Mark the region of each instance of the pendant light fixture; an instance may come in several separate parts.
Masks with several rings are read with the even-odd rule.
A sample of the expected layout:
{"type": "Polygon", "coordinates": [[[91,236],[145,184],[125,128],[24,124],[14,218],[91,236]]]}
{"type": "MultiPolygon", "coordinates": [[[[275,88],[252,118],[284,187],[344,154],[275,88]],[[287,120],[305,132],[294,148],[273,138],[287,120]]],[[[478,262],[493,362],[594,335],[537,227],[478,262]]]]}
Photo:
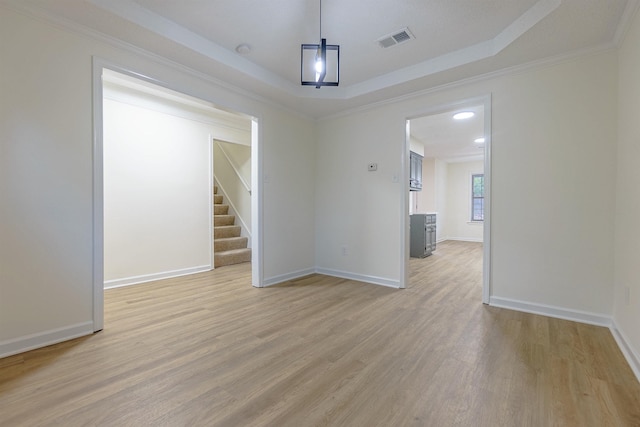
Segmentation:
{"type": "Polygon", "coordinates": [[[301,84],[304,86],[314,86],[319,89],[322,86],[338,86],[339,82],[339,45],[327,45],[326,39],[322,38],[322,0],[319,0],[320,4],[320,23],[319,28],[320,40],[320,44],[301,44],[301,84]]]}

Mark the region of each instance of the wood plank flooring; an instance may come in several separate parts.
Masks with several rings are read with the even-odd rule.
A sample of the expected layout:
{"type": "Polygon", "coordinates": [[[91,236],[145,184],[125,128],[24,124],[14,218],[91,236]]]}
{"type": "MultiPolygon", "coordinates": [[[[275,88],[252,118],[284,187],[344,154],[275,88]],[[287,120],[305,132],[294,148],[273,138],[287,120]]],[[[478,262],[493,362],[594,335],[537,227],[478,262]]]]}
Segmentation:
{"type": "Polygon", "coordinates": [[[481,305],[481,244],[445,241],[428,259],[411,259],[410,288],[399,290],[319,275],[315,275],[261,290],[250,287],[250,264],[231,265],[208,273],[109,290],[105,294],[105,331],[90,336],[0,360],[0,426],[466,426],[640,426],[640,387],[607,329],[481,305]]]}

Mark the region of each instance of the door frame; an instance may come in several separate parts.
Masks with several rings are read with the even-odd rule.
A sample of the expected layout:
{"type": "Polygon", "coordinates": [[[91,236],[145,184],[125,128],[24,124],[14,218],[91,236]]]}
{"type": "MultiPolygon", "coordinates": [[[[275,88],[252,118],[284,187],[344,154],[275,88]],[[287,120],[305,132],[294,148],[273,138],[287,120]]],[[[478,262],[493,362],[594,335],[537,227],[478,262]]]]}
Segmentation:
{"type": "MultiPolygon", "coordinates": [[[[484,105],[484,129],[485,133],[484,160],[485,192],[485,206],[483,226],[483,261],[482,300],[483,304],[489,304],[491,293],[491,187],[492,180],[491,159],[491,143],[492,139],[491,118],[492,96],[491,93],[485,95],[432,106],[422,110],[412,112],[405,117],[405,130],[402,163],[404,181],[408,186],[409,178],[410,132],[410,120],[454,110],[468,106],[484,105]]],[[[408,284],[409,270],[409,246],[410,242],[409,215],[409,190],[403,186],[401,200],[402,205],[400,246],[401,262],[401,288],[406,288],[408,284]]]]}
{"type": "MultiPolygon", "coordinates": [[[[104,328],[104,198],[103,185],[104,181],[103,156],[103,86],[102,77],[103,69],[107,69],[139,79],[178,92],[191,96],[195,96],[217,105],[223,105],[213,99],[207,99],[201,96],[190,94],[188,76],[179,83],[175,81],[167,82],[156,79],[131,69],[94,56],[92,60],[93,130],[92,141],[93,163],[93,198],[92,215],[93,219],[92,252],[93,328],[94,333],[104,328]]],[[[251,120],[251,144],[252,156],[251,160],[252,178],[251,206],[252,214],[252,287],[264,287],[263,264],[263,214],[262,182],[258,178],[262,172],[261,121],[260,116],[244,113],[235,108],[228,109],[246,116],[251,120]]]]}

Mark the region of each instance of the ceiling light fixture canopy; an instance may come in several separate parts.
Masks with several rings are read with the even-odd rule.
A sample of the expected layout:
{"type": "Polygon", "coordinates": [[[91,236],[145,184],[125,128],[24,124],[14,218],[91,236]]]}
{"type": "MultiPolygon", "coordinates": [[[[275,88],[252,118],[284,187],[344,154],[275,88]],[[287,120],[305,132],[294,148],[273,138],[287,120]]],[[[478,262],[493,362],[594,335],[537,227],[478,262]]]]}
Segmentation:
{"type": "Polygon", "coordinates": [[[236,50],[236,52],[240,54],[245,55],[249,54],[251,51],[251,47],[250,45],[246,43],[242,43],[237,46],[235,50],[236,50]]]}
{"type": "Polygon", "coordinates": [[[338,86],[339,82],[339,57],[340,45],[327,45],[326,39],[322,38],[322,0],[319,0],[320,4],[320,23],[319,28],[320,40],[320,44],[301,44],[301,84],[304,86],[314,86],[318,89],[323,86],[338,86]]]}

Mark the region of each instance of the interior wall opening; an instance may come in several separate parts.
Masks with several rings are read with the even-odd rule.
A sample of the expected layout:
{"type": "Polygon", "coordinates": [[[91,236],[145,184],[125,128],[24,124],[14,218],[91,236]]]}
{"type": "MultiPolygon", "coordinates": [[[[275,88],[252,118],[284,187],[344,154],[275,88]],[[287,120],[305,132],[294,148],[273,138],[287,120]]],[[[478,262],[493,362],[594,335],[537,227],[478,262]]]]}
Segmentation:
{"type": "MultiPolygon", "coordinates": [[[[237,255],[231,262],[251,262],[258,248],[252,244],[251,227],[259,222],[252,218],[252,209],[256,204],[259,189],[251,189],[252,176],[257,170],[258,121],[241,113],[225,111],[206,101],[104,67],[94,73],[94,87],[100,102],[94,102],[96,125],[94,160],[94,247],[94,323],[102,329],[104,289],[206,271],[221,266],[218,255],[225,250],[234,254],[244,251],[239,259],[237,255]],[[237,229],[237,237],[226,234],[218,240],[218,228],[237,229]],[[217,181],[215,163],[224,175],[225,189],[217,181]]],[[[259,286],[261,278],[254,277],[251,284],[259,286]]],[[[254,274],[261,272],[260,265],[251,268],[254,274]]]]}
{"type": "Polygon", "coordinates": [[[482,288],[482,301],[488,303],[490,254],[489,237],[490,133],[490,98],[481,98],[443,106],[408,120],[406,140],[408,152],[409,185],[408,192],[408,260],[406,264],[409,287],[412,281],[429,280],[429,276],[439,273],[445,266],[467,268],[470,274],[469,279],[477,282],[482,288]],[[457,261],[441,259],[445,257],[460,257],[457,261]]]}

